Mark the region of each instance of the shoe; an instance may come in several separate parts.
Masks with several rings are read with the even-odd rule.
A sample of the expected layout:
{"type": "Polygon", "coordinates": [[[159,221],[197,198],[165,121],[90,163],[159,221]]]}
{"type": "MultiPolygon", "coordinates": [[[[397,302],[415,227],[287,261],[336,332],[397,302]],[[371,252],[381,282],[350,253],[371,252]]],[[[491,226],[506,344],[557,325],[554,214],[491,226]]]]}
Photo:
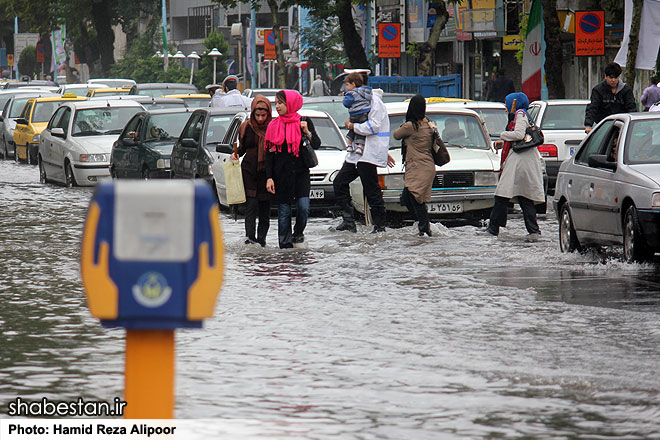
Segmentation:
{"type": "Polygon", "coordinates": [[[294,247],[292,243],[280,243],[279,245],[280,249],[289,249],[294,247]]]}
{"type": "Polygon", "coordinates": [[[248,245],[255,245],[259,243],[255,240],[249,238],[245,240],[245,244],[248,245]]]}
{"type": "Polygon", "coordinates": [[[530,242],[536,242],[540,241],[541,237],[541,234],[539,233],[531,233],[526,236],[525,241],[530,242]]]}
{"type": "Polygon", "coordinates": [[[296,244],[305,242],[304,241],[304,235],[294,235],[292,238],[292,243],[296,244]]]}
{"type": "Polygon", "coordinates": [[[260,247],[264,247],[266,246],[266,242],[265,238],[258,238],[257,241],[258,244],[262,246],[260,247]]]}
{"type": "Polygon", "coordinates": [[[476,235],[481,236],[486,236],[497,237],[498,235],[498,234],[493,232],[493,231],[488,228],[482,230],[480,230],[476,232],[476,235]]]}
{"type": "Polygon", "coordinates": [[[345,221],[341,221],[343,222],[334,229],[337,231],[349,231],[355,233],[357,232],[356,226],[354,223],[350,223],[345,221]]]}
{"type": "Polygon", "coordinates": [[[426,234],[430,237],[432,237],[432,233],[430,227],[425,230],[420,230],[418,234],[420,236],[424,236],[422,235],[426,234]]]}
{"type": "Polygon", "coordinates": [[[372,231],[371,233],[373,234],[385,232],[386,230],[384,226],[378,226],[376,225],[372,231]]]}

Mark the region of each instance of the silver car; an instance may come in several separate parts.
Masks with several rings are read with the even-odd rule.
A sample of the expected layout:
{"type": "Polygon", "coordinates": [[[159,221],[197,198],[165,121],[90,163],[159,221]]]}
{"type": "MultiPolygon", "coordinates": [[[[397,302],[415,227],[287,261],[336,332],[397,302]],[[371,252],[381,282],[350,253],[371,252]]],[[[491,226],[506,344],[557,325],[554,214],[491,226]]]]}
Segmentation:
{"type": "Polygon", "coordinates": [[[600,122],[581,144],[578,152],[563,163],[559,170],[553,203],[558,216],[560,249],[564,252],[571,252],[590,245],[623,245],[623,254],[626,261],[639,261],[650,259],[660,248],[660,113],[633,113],[612,115],[600,122]]]}
{"type": "Polygon", "coordinates": [[[10,89],[10,91],[2,92],[8,93],[9,98],[5,101],[4,99],[5,95],[0,96],[0,102],[3,101],[2,114],[0,117],[0,151],[5,159],[12,158],[18,162],[18,158],[15,153],[14,136],[14,131],[16,127],[16,119],[20,116],[25,105],[30,98],[34,98],[48,96],[53,94],[46,91],[40,92],[32,90],[24,91],[21,89],[10,89]]]}

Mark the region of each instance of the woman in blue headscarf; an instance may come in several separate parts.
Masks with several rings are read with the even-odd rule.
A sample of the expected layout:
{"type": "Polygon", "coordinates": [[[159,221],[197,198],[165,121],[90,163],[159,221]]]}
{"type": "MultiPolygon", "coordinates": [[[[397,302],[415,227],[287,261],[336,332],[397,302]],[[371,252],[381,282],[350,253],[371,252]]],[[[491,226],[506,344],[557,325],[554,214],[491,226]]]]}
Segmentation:
{"type": "Polygon", "coordinates": [[[515,153],[511,148],[511,142],[522,140],[525,135],[526,129],[531,120],[527,112],[529,101],[528,97],[523,93],[512,93],[506,96],[505,102],[510,118],[507,130],[501,133],[500,138],[504,143],[502,153],[503,164],[500,179],[495,192],[495,202],[490,217],[486,233],[496,236],[500,233],[498,228],[506,226],[509,201],[517,201],[522,210],[529,241],[537,241],[540,237],[540,232],[537,221],[535,205],[545,203],[545,195],[543,185],[543,161],[537,148],[531,148],[515,153]]]}

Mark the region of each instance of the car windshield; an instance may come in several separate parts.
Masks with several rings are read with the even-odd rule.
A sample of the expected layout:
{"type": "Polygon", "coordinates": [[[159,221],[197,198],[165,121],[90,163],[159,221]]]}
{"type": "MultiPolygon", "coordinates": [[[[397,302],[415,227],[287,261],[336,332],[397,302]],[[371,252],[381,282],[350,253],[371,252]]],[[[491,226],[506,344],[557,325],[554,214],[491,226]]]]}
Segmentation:
{"type": "Polygon", "coordinates": [[[79,109],[75,112],[73,123],[72,136],[84,136],[97,135],[120,134],[126,124],[131,117],[142,109],[138,107],[106,107],[99,108],[79,109]]]}
{"type": "Polygon", "coordinates": [[[233,119],[234,115],[228,115],[215,115],[210,117],[206,135],[206,148],[210,151],[215,152],[216,146],[215,144],[222,142],[226,133],[228,127],[233,119]]]}
{"type": "Polygon", "coordinates": [[[632,122],[627,136],[624,158],[625,163],[632,164],[656,164],[660,163],[660,119],[651,119],[647,120],[640,120],[632,122]]]}
{"type": "Polygon", "coordinates": [[[32,117],[32,122],[34,123],[45,122],[49,122],[50,118],[55,111],[62,103],[61,101],[51,101],[41,102],[37,101],[35,104],[32,117]]]}
{"type": "Polygon", "coordinates": [[[140,104],[148,110],[167,109],[178,108],[185,108],[185,104],[181,103],[160,103],[151,101],[149,102],[142,103],[140,104]]]}
{"type": "Polygon", "coordinates": [[[158,97],[166,95],[178,94],[195,93],[195,91],[191,89],[187,88],[157,88],[153,89],[148,89],[138,90],[138,94],[147,96],[158,97]]]}
{"type": "Polygon", "coordinates": [[[210,97],[210,96],[207,98],[186,98],[184,99],[186,104],[189,108],[196,108],[209,107],[210,97]]]}
{"type": "Polygon", "coordinates": [[[11,118],[18,118],[22,112],[23,109],[30,98],[25,97],[27,98],[17,98],[13,101],[9,116],[11,118]]]}
{"type": "Polygon", "coordinates": [[[87,94],[91,87],[83,86],[79,87],[73,87],[64,89],[63,87],[62,92],[63,93],[69,93],[74,94],[79,97],[86,97],[87,94]]]}
{"type": "Polygon", "coordinates": [[[573,104],[569,105],[547,105],[543,117],[540,128],[546,130],[546,129],[559,130],[584,130],[584,124],[586,104],[573,104]]]}
{"type": "Polygon", "coordinates": [[[150,116],[147,126],[145,141],[169,139],[174,139],[178,138],[182,130],[190,115],[188,112],[182,112],[180,113],[156,114],[150,116]]]}
{"type": "Polygon", "coordinates": [[[506,110],[502,108],[503,109],[472,109],[480,114],[485,123],[488,132],[490,136],[499,137],[500,133],[505,130],[508,123],[508,118],[506,110]]]}
{"type": "MultiPolygon", "coordinates": [[[[427,113],[426,117],[434,122],[441,137],[448,147],[453,147],[483,149],[489,149],[489,144],[482,131],[480,121],[474,116],[462,114],[440,113],[427,113]]],[[[405,122],[405,115],[395,115],[390,117],[390,146],[394,148],[400,148],[401,144],[401,140],[395,140],[393,136],[394,131],[405,122]]]]}
{"type": "Polygon", "coordinates": [[[325,118],[319,117],[312,117],[311,119],[315,129],[321,141],[321,148],[326,149],[334,149],[343,150],[346,148],[340,131],[337,130],[331,120],[326,117],[325,118]]]}
{"type": "Polygon", "coordinates": [[[327,112],[332,118],[338,126],[343,127],[345,122],[349,119],[348,109],[344,107],[341,101],[335,102],[315,102],[305,103],[302,108],[305,110],[314,110],[327,112]]]}

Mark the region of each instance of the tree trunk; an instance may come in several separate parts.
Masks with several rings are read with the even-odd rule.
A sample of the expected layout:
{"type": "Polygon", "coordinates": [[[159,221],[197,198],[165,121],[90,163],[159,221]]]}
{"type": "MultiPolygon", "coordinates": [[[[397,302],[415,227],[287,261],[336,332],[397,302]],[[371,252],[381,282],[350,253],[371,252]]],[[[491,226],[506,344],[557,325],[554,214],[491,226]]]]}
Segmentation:
{"type": "Polygon", "coordinates": [[[639,42],[639,34],[642,10],[643,6],[643,0],[633,0],[633,14],[630,32],[626,65],[626,70],[624,78],[624,82],[628,84],[632,89],[634,86],[636,71],[635,67],[639,42]]]}
{"type": "Polygon", "coordinates": [[[108,2],[104,1],[93,2],[92,7],[92,21],[97,33],[97,37],[101,61],[101,68],[104,75],[108,74],[110,68],[114,63],[114,44],[115,36],[111,24],[112,16],[108,2]]]}
{"type": "Polygon", "coordinates": [[[432,74],[433,62],[433,56],[441,33],[444,29],[449,17],[444,1],[433,3],[436,8],[437,16],[436,21],[431,29],[429,37],[427,41],[420,45],[420,54],[418,68],[418,72],[419,76],[429,76],[432,74]]]}
{"type": "Polygon", "coordinates": [[[278,14],[280,8],[278,4],[275,0],[266,0],[271,11],[273,22],[272,30],[274,34],[278,69],[278,78],[279,88],[283,89],[287,89],[286,76],[287,69],[283,51],[283,44],[280,32],[280,28],[278,14]]]}
{"type": "Polygon", "coordinates": [[[351,0],[336,0],[336,11],[342,35],[344,45],[344,49],[346,53],[350,67],[355,68],[371,68],[361,41],[362,39],[356,29],[352,11],[352,4],[351,0]]]}
{"type": "Polygon", "coordinates": [[[544,38],[546,43],[545,62],[545,72],[549,98],[552,99],[560,99],[565,98],[565,89],[562,76],[563,64],[563,59],[562,46],[560,38],[560,25],[556,11],[557,7],[557,0],[542,0],[543,12],[543,17],[545,28],[545,33],[544,38]]]}
{"type": "MultiPolygon", "coordinates": [[[[92,50],[90,44],[83,44],[81,48],[81,52],[79,56],[81,63],[86,63],[89,69],[90,77],[98,77],[99,73],[96,70],[95,63],[96,59],[92,50]]],[[[83,41],[89,42],[90,40],[86,26],[83,22],[78,24],[81,36],[83,41]]],[[[79,52],[76,50],[77,54],[79,52]]]]}

